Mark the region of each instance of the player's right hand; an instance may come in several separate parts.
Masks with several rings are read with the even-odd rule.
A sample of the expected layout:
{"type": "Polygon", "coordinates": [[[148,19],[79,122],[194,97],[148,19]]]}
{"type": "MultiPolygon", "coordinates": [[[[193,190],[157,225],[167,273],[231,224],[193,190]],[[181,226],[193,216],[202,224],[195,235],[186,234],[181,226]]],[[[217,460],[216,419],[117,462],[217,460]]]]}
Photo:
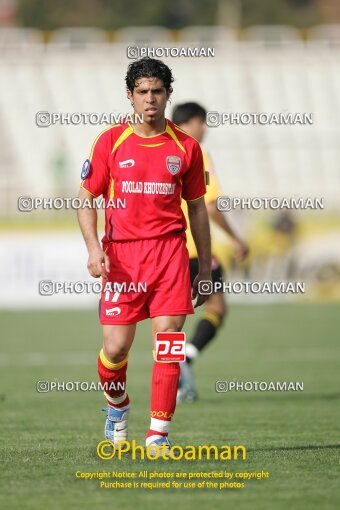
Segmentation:
{"type": "Polygon", "coordinates": [[[201,281],[206,282],[211,282],[211,273],[201,274],[200,272],[195,278],[192,285],[192,295],[193,307],[196,308],[202,305],[209,298],[209,294],[201,294],[199,291],[199,286],[201,281]]]}
{"type": "Polygon", "coordinates": [[[87,267],[90,275],[96,278],[101,277],[106,279],[110,270],[110,263],[108,255],[102,250],[99,248],[90,252],[87,267]]]}

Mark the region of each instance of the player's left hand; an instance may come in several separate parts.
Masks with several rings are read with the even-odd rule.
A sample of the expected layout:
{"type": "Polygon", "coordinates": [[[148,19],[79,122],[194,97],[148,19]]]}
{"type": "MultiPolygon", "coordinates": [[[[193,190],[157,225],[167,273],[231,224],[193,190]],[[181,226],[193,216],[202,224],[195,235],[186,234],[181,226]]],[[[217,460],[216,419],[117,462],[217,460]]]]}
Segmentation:
{"type": "Polygon", "coordinates": [[[234,241],[235,251],[235,256],[236,260],[240,262],[242,261],[248,256],[249,252],[249,247],[241,240],[238,239],[234,241]]]}
{"type": "Polygon", "coordinates": [[[192,287],[192,298],[194,309],[202,305],[210,296],[212,292],[207,292],[202,294],[198,291],[203,290],[204,292],[204,285],[200,284],[202,281],[208,289],[212,288],[211,273],[199,273],[195,278],[192,287]]]}

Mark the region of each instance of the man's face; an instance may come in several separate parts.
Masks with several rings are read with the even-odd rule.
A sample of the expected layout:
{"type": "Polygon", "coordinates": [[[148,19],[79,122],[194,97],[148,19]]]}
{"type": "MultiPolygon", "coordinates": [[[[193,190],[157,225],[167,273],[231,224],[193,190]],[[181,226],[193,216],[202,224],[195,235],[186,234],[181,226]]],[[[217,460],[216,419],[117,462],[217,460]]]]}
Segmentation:
{"type": "Polygon", "coordinates": [[[193,118],[188,121],[188,122],[181,124],[181,126],[180,127],[190,135],[192,136],[200,143],[202,142],[207,128],[206,124],[202,118],[198,117],[193,117],[193,118]]]}
{"type": "Polygon", "coordinates": [[[157,120],[164,118],[164,114],[167,102],[171,94],[167,92],[164,86],[163,81],[157,78],[149,78],[145,77],[136,81],[134,89],[132,93],[128,89],[128,97],[133,104],[136,114],[143,115],[144,122],[151,123],[157,120]]]}

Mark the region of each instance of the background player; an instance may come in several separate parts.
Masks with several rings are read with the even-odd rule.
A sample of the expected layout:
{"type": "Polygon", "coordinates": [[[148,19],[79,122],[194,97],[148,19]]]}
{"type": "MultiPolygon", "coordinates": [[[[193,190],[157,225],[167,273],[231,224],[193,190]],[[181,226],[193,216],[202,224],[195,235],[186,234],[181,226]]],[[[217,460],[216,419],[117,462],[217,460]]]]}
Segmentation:
{"type": "MultiPolygon", "coordinates": [[[[181,375],[179,389],[177,397],[177,402],[192,401],[198,398],[191,366],[193,361],[215,336],[226,314],[226,307],[223,293],[213,293],[205,303],[203,316],[197,325],[191,341],[186,344],[186,353],[187,359],[186,363],[181,363],[181,375]]],[[[240,261],[247,257],[248,247],[236,234],[225,217],[216,207],[216,200],[222,193],[219,188],[210,158],[204,149],[202,149],[206,169],[209,173],[210,180],[205,197],[204,197],[210,219],[220,227],[226,234],[230,236],[234,244],[236,259],[240,261]]],[[[201,143],[207,128],[206,123],[206,110],[200,105],[194,102],[188,102],[175,106],[172,116],[173,122],[201,143]]],[[[187,234],[187,244],[190,260],[190,270],[191,282],[193,282],[198,272],[198,255],[192,235],[188,227],[187,234]]],[[[223,279],[223,269],[215,253],[214,239],[212,235],[212,278],[215,283],[223,279]]],[[[186,204],[183,200],[183,211],[187,217],[188,212],[186,204]]]]}
{"type": "MultiPolygon", "coordinates": [[[[116,442],[126,439],[130,404],[126,388],[127,357],[135,336],[136,323],[148,317],[152,319],[153,336],[158,332],[181,331],[187,314],[193,313],[191,298],[197,296],[198,281],[211,278],[211,253],[208,215],[203,197],[206,191],[202,152],[198,142],[165,118],[165,109],[172,90],[172,72],[164,63],[156,59],[144,58],[130,64],[126,77],[127,94],[135,113],[143,116],[143,123],[137,124],[123,123],[108,127],[94,142],[89,158],[83,166],[80,195],[82,199],[103,195],[107,204],[108,199],[119,198],[126,201],[126,208],[105,208],[105,234],[101,248],[97,235],[97,211],[93,208],[78,209],[79,222],[89,253],[88,268],[91,276],[104,278],[112,284],[147,282],[147,292],[118,293],[111,290],[101,293],[100,320],[103,327],[103,348],[98,359],[98,371],[101,382],[115,388],[104,391],[108,402],[105,429],[106,438],[116,442]],[[190,224],[197,249],[199,262],[199,272],[193,284],[193,296],[191,292],[188,255],[185,235],[186,225],[181,206],[181,197],[187,201],[190,224]]],[[[171,419],[175,410],[177,389],[180,370],[178,362],[160,363],[154,361],[151,389],[151,420],[145,445],[169,445],[167,437],[171,419]]],[[[204,303],[205,297],[198,295],[197,305],[204,303]]]]}

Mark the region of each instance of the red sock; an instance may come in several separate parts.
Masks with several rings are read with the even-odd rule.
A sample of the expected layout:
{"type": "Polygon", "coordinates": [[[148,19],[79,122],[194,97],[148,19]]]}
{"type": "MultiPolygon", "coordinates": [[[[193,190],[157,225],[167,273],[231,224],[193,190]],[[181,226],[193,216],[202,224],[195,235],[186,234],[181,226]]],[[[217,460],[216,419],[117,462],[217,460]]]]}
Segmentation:
{"type": "Polygon", "coordinates": [[[127,361],[127,357],[121,362],[115,364],[107,360],[102,349],[98,358],[98,359],[98,372],[101,383],[104,385],[104,395],[106,396],[108,404],[116,408],[121,408],[126,407],[129,403],[129,398],[126,392],[126,383],[127,361]]]}
{"type": "Polygon", "coordinates": [[[168,435],[169,426],[175,410],[176,404],[176,399],[180,369],[178,362],[168,363],[154,362],[153,369],[151,387],[151,421],[150,428],[147,433],[146,437],[149,437],[153,435],[164,436],[168,435]]]}

